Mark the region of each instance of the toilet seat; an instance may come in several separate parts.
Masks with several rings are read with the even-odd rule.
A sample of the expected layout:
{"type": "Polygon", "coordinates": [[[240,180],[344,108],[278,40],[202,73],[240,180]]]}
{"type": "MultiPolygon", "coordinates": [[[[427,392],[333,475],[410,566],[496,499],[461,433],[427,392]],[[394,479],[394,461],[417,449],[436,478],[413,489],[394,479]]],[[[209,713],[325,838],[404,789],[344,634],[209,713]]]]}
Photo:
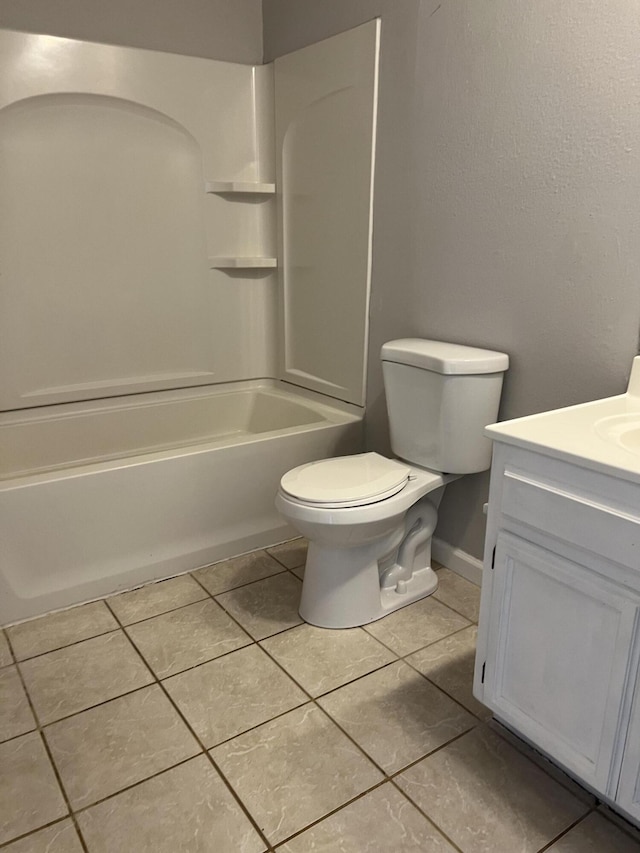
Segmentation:
{"type": "Polygon", "coordinates": [[[281,479],[281,491],[298,501],[314,506],[329,508],[358,507],[381,501],[398,493],[407,485],[411,471],[409,466],[396,460],[388,459],[374,452],[322,460],[300,466],[286,473],[281,479]]]}

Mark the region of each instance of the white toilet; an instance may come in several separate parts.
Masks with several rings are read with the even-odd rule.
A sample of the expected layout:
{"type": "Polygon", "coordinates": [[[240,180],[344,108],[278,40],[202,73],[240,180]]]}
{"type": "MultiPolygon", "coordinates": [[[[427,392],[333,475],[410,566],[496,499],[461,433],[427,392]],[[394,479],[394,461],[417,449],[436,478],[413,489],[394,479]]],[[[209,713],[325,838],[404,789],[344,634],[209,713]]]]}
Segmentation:
{"type": "Polygon", "coordinates": [[[299,466],[282,476],[276,503],[279,512],[310,541],[299,613],[306,622],[325,628],[344,628],[364,625],[434,592],[439,581],[431,566],[431,540],[437,519],[437,510],[446,484],[467,473],[481,472],[491,466],[491,442],[483,436],[483,428],[497,419],[503,375],[508,367],[507,354],[437,341],[406,339],[385,343],[381,352],[392,448],[398,459],[388,459],[374,452],[328,459],[299,466]]]}

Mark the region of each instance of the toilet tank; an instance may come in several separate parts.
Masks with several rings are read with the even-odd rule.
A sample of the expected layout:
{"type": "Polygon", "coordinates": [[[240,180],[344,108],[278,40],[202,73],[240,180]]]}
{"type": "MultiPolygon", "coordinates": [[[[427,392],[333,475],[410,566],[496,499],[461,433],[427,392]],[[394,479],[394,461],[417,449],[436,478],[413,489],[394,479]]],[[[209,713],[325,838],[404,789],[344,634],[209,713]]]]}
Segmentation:
{"type": "Polygon", "coordinates": [[[483,435],[484,427],[497,420],[503,376],[508,367],[508,356],[503,353],[438,341],[418,339],[404,339],[384,343],[381,353],[392,449],[395,455],[408,462],[439,472],[462,474],[487,470],[491,463],[491,441],[483,435]]]}

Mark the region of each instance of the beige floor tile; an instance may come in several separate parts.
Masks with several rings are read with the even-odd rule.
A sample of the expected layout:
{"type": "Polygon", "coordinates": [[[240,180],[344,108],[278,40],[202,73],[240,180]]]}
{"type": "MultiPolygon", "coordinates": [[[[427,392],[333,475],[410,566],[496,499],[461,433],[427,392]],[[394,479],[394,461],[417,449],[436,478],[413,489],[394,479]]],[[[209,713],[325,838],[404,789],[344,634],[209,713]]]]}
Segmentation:
{"type": "Polygon", "coordinates": [[[320,704],[331,716],[362,748],[372,759],[388,773],[393,773],[422,757],[473,726],[478,721],[405,663],[398,661],[318,700],[320,704]]]}
{"type": "Polygon", "coordinates": [[[477,632],[475,625],[430,645],[407,657],[406,660],[419,671],[481,719],[487,721],[493,713],[473,696],[472,690],[477,632]]]}
{"type": "Polygon", "coordinates": [[[303,567],[306,561],[308,546],[308,541],[303,538],[298,538],[267,549],[267,551],[288,569],[294,569],[299,567],[303,567]]]}
{"type": "Polygon", "coordinates": [[[366,631],[382,642],[401,657],[470,625],[468,620],[454,612],[440,602],[429,596],[364,627],[366,631]]]}
{"type": "Polygon", "coordinates": [[[30,731],[36,728],[36,724],[16,666],[10,666],[0,670],[0,741],[7,740],[30,731]]]}
{"type": "Polygon", "coordinates": [[[144,586],[138,589],[108,598],[108,604],[123,625],[128,625],[175,609],[207,598],[206,592],[188,574],[144,586]]]}
{"type": "Polygon", "coordinates": [[[17,660],[22,660],[115,630],[120,627],[102,600],[51,614],[8,628],[7,632],[17,660]]]}
{"type": "Polygon", "coordinates": [[[329,719],[315,705],[306,705],[215,748],[210,753],[272,844],[276,844],[382,780],[382,775],[329,719]]]}
{"type": "Polygon", "coordinates": [[[457,853],[454,849],[429,821],[394,787],[389,782],[347,806],[277,849],[277,853],[350,853],[457,853]]]}
{"type": "Polygon", "coordinates": [[[249,644],[251,640],[215,602],[208,598],[202,601],[128,627],[127,632],[158,677],[164,678],[249,644]]]}
{"type": "Polygon", "coordinates": [[[152,685],[47,727],[44,731],[52,756],[73,810],[83,808],[197,754],[201,748],[159,686],[152,685]]]}
{"type": "Polygon", "coordinates": [[[298,567],[291,570],[293,574],[301,580],[305,579],[304,578],[305,570],[305,566],[300,566],[302,567],[298,567]]]}
{"type": "Polygon", "coordinates": [[[192,574],[205,588],[210,594],[215,595],[258,580],[277,574],[284,571],[283,566],[270,556],[266,551],[262,550],[243,555],[236,558],[215,564],[198,570],[192,574]]]}
{"type": "Polygon", "coordinates": [[[433,596],[471,621],[477,623],[479,614],[480,596],[480,587],[472,583],[456,573],[446,568],[440,568],[437,573],[439,582],[438,588],[433,596]]]}
{"type": "Polygon", "coordinates": [[[150,683],[154,678],[122,631],[107,634],[22,662],[20,666],[28,692],[41,723],[48,723],[106,701],[150,683]]]}
{"type": "Polygon", "coordinates": [[[79,814],[78,822],[90,853],[121,853],[128,851],[163,853],[261,853],[266,847],[207,758],[200,756],[113,797],[79,814]]]}
{"type": "Polygon", "coordinates": [[[66,815],[67,809],[40,736],[36,731],[0,745],[0,844],[8,841],[66,815]]]}
{"type": "Polygon", "coordinates": [[[3,849],[3,853],[83,853],[83,849],[74,826],[70,819],[66,819],[10,844],[3,849]]]}
{"type": "Polygon", "coordinates": [[[13,663],[13,659],[4,631],[0,628],[0,667],[4,667],[13,663]]]}
{"type": "Polygon", "coordinates": [[[308,701],[307,697],[258,646],[253,645],[165,680],[164,686],[206,747],[213,746],[308,701]]]}
{"type": "Polygon", "coordinates": [[[601,815],[593,812],[548,849],[548,853],[640,853],[640,842],[628,835],[601,815]]]}
{"type": "Polygon", "coordinates": [[[216,599],[257,641],[296,625],[302,622],[298,612],[301,590],[301,583],[289,573],[284,572],[217,596],[216,599]]]}
{"type": "Polygon", "coordinates": [[[370,672],[396,659],[395,655],[360,628],[341,630],[328,630],[304,624],[265,640],[261,644],[299,684],[313,696],[318,696],[370,672]]]}
{"type": "Polygon", "coordinates": [[[411,798],[464,853],[534,853],[587,812],[590,808],[485,726],[480,726],[407,770],[395,779],[411,798]]]}

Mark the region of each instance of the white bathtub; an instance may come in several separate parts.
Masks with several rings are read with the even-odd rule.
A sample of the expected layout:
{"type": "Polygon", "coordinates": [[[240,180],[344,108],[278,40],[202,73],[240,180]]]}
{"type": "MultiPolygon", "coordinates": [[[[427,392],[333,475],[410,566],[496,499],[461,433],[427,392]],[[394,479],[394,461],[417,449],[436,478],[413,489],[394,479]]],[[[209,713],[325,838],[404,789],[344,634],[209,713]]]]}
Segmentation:
{"type": "Polygon", "coordinates": [[[268,380],[239,383],[211,388],[164,392],[0,415],[0,626],[130,588],[295,536],[273,507],[279,477],[292,466],[328,456],[361,450],[361,411],[309,392],[299,392],[286,384],[268,380]]]}

